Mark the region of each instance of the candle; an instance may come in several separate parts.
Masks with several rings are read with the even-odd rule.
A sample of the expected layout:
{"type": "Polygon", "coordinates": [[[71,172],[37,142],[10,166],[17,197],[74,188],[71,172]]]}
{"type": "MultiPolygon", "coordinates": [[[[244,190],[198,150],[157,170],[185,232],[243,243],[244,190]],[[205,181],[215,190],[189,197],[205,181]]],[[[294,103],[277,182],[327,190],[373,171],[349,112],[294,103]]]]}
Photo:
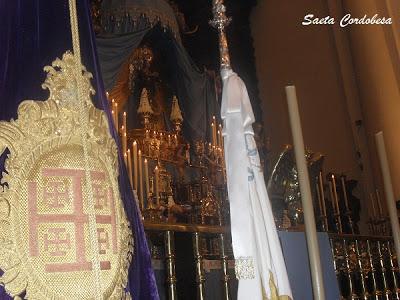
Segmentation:
{"type": "Polygon", "coordinates": [[[220,144],[221,142],[220,146],[223,147],[223,141],[222,130],[222,126],[223,125],[219,124],[219,128],[220,140],[220,144]]]}
{"type": "Polygon", "coordinates": [[[212,121],[211,126],[211,144],[214,145],[215,143],[214,128],[214,124],[212,121]]]}
{"type": "Polygon", "coordinates": [[[334,174],[332,174],[332,184],[334,196],[335,202],[337,212],[338,216],[340,213],[339,202],[337,192],[336,184],[336,180],[334,174]]]}
{"type": "Polygon", "coordinates": [[[346,209],[347,212],[351,211],[349,209],[349,207],[347,193],[345,181],[345,176],[341,176],[341,182],[343,193],[346,209]]]}
{"type": "Polygon", "coordinates": [[[155,175],[155,192],[156,202],[157,208],[158,208],[160,204],[159,193],[159,171],[158,166],[156,166],[154,171],[155,175]]]}
{"type": "Polygon", "coordinates": [[[217,134],[217,147],[220,147],[221,145],[220,132],[218,129],[217,134]]]}
{"type": "Polygon", "coordinates": [[[214,147],[217,143],[217,132],[216,125],[217,127],[215,116],[213,116],[213,120],[211,124],[212,134],[212,144],[214,147]]]}
{"type": "Polygon", "coordinates": [[[119,116],[118,107],[118,103],[116,102],[114,102],[115,119],[115,126],[118,130],[119,126],[119,116]]]}
{"type": "Polygon", "coordinates": [[[138,181],[139,185],[138,192],[139,190],[139,197],[142,210],[144,209],[144,205],[143,190],[143,184],[142,161],[142,155],[141,150],[138,150],[138,161],[139,177],[138,181]]]}
{"type": "Polygon", "coordinates": [[[148,204],[150,200],[149,197],[150,192],[149,191],[149,183],[148,166],[148,162],[146,158],[145,157],[144,164],[144,170],[145,184],[146,192],[147,202],[148,204]]]}
{"type": "Polygon", "coordinates": [[[171,136],[172,135],[168,134],[168,146],[171,146],[171,136]]]}
{"type": "Polygon", "coordinates": [[[376,197],[378,206],[379,213],[382,218],[383,216],[383,212],[381,200],[379,191],[377,188],[375,192],[376,193],[376,197]]]}
{"type": "Polygon", "coordinates": [[[138,159],[137,154],[138,156],[137,147],[137,143],[135,140],[133,143],[133,165],[134,171],[133,180],[134,178],[133,183],[134,188],[137,192],[138,186],[138,159]]]}
{"type": "Polygon", "coordinates": [[[314,298],[319,299],[325,299],[325,295],[320,255],[317,236],[312,196],[307,164],[305,157],[305,150],[298,105],[297,100],[295,86],[286,86],[286,92],[290,123],[293,140],[296,163],[298,173],[302,204],[304,217],[305,229],[310,267],[314,298]]]}
{"type": "Polygon", "coordinates": [[[325,216],[327,215],[326,212],[325,198],[324,187],[323,183],[322,172],[320,172],[319,175],[319,184],[321,195],[322,203],[323,215],[325,216]]]}
{"type": "Polygon", "coordinates": [[[332,183],[331,181],[328,181],[330,195],[331,203],[333,209],[333,213],[337,215],[336,208],[334,197],[332,183]]]}
{"type": "Polygon", "coordinates": [[[124,149],[122,149],[124,153],[127,152],[127,136],[126,132],[123,132],[122,141],[122,148],[124,149]]]}
{"type": "Polygon", "coordinates": [[[126,165],[127,167],[127,154],[125,151],[124,156],[125,167],[126,165]]]}
{"type": "Polygon", "coordinates": [[[123,127],[125,131],[123,132],[127,132],[127,114],[124,110],[123,115],[123,127]]]}
{"type": "Polygon", "coordinates": [[[318,183],[316,183],[316,187],[317,197],[319,207],[320,215],[323,216],[323,212],[322,205],[321,195],[318,183]]]}
{"type": "MultiPolygon", "coordinates": [[[[115,127],[115,114],[114,110],[111,110],[112,118],[112,119],[115,127]]],[[[115,129],[118,131],[118,128],[115,129]]]]}
{"type": "Polygon", "coordinates": [[[132,164],[131,153],[130,149],[127,150],[128,166],[129,179],[130,181],[131,187],[133,187],[132,169],[132,164]]]}

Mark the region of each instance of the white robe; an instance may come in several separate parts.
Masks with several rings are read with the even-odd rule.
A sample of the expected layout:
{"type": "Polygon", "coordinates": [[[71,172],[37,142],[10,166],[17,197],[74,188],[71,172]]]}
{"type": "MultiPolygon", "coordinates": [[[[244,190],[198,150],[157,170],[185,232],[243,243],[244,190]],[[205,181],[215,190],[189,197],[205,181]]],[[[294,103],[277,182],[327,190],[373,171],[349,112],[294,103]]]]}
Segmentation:
{"type": "Polygon", "coordinates": [[[227,174],[228,193],[230,205],[232,242],[236,268],[236,274],[239,280],[238,299],[275,299],[276,295],[270,287],[272,281],[276,287],[278,295],[293,297],[291,291],[283,256],[262,171],[258,152],[254,138],[253,128],[254,116],[245,84],[234,71],[228,70],[221,71],[223,82],[223,90],[221,110],[221,116],[224,122],[223,134],[224,138],[225,159],[227,174]]]}

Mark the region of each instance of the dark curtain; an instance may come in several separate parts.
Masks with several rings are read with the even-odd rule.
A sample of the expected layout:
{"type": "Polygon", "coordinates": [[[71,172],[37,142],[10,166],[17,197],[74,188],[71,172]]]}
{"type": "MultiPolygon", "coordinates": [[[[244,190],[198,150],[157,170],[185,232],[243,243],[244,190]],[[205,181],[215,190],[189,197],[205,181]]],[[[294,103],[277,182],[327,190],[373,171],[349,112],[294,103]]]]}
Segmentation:
{"type": "MultiPolygon", "coordinates": [[[[207,72],[199,70],[192,60],[183,46],[174,36],[170,30],[166,29],[159,25],[152,25],[143,18],[137,21],[134,27],[126,26],[122,24],[118,27],[118,33],[107,32],[107,35],[99,36],[96,38],[100,64],[106,90],[111,90],[114,85],[118,75],[119,69],[135,48],[139,46],[143,39],[149,40],[149,35],[151,35],[152,46],[155,46],[166,58],[165,62],[168,66],[170,82],[179,101],[184,117],[183,131],[185,136],[190,140],[203,139],[209,138],[209,131],[212,115],[219,116],[219,105],[215,94],[214,79],[207,72]],[[126,33],[121,34],[121,28],[129,28],[126,33]]],[[[132,106],[137,108],[138,103],[130,103],[130,107],[132,106]]],[[[135,101],[132,96],[128,101],[135,101]]]]}
{"type": "MultiPolygon", "coordinates": [[[[72,50],[68,3],[68,0],[31,0],[27,1],[19,0],[0,0],[0,120],[9,120],[16,117],[18,105],[25,99],[44,100],[48,97],[48,92],[42,89],[41,85],[45,78],[44,66],[49,65],[57,57],[61,57],[66,50],[72,50]]],[[[119,152],[119,183],[121,195],[127,216],[131,224],[135,240],[135,253],[129,271],[129,277],[128,288],[135,299],[159,299],[157,291],[149,253],[143,227],[135,199],[132,193],[127,174],[120,151],[119,152]]],[[[111,121],[111,113],[108,106],[98,62],[96,45],[91,23],[89,5],[88,0],[77,1],[82,55],[84,65],[94,76],[92,83],[96,91],[93,101],[97,107],[103,109],[111,121]]],[[[5,157],[4,152],[0,158],[0,177],[4,169],[4,161],[5,157]]],[[[110,120],[111,133],[119,145],[118,136],[110,120]]],[[[0,299],[7,299],[3,291],[0,285],[0,299]]]]}

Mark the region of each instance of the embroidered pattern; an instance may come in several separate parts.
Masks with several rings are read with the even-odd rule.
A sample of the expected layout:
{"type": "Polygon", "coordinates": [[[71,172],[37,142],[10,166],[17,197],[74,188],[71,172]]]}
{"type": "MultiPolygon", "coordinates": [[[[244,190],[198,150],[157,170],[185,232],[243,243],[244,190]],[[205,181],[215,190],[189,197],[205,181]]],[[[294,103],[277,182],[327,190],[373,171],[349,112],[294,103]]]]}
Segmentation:
{"type": "Polygon", "coordinates": [[[255,278],[254,266],[254,262],[252,257],[240,257],[236,259],[235,260],[235,271],[236,277],[238,280],[247,279],[251,279],[255,278]]]}
{"type": "Polygon", "coordinates": [[[57,59],[44,69],[48,74],[42,88],[48,88],[51,96],[45,101],[26,100],[18,106],[18,119],[0,123],[0,154],[7,148],[11,151],[6,160],[7,173],[3,173],[3,182],[7,182],[4,191],[0,191],[0,269],[5,272],[0,277],[0,283],[11,296],[17,297],[24,293],[28,299],[93,299],[96,293],[107,299],[119,299],[127,297],[125,290],[128,272],[133,250],[132,234],[123,207],[119,191],[118,176],[117,147],[109,132],[108,123],[104,112],[94,107],[90,98],[94,91],[90,83],[91,74],[82,67],[85,113],[88,123],[85,143],[87,144],[89,167],[85,166],[81,134],[82,126],[80,111],[76,109],[77,99],[74,55],[67,51],[61,59],[57,59]],[[95,266],[93,256],[98,256],[101,290],[97,291],[93,281],[95,266]],[[90,210],[94,211],[94,235],[89,229],[90,210]],[[91,240],[96,240],[99,248],[94,250],[91,240]]]}

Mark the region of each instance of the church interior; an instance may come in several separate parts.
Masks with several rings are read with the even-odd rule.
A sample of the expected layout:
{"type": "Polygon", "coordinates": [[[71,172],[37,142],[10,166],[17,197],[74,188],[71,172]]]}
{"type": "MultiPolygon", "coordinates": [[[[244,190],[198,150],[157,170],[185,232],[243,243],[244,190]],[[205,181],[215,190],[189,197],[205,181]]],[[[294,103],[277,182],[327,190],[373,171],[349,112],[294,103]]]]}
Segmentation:
{"type": "MultiPolygon", "coordinates": [[[[265,299],[400,299],[400,274],[397,257],[400,253],[400,235],[398,211],[400,207],[400,143],[398,137],[400,113],[400,4],[395,0],[303,0],[299,1],[245,0],[86,0],[77,5],[77,19],[80,27],[82,62],[93,75],[93,106],[105,110],[120,166],[118,184],[122,200],[127,220],[139,228],[134,232],[133,253],[138,250],[148,253],[151,266],[147,274],[153,274],[156,292],[147,292],[150,280],[141,271],[146,262],[131,253],[138,277],[127,275],[129,284],[146,286],[138,297],[131,289],[132,299],[259,299],[255,296],[244,297],[237,253],[237,211],[233,204],[232,178],[236,178],[232,169],[234,147],[227,142],[229,136],[228,81],[225,69],[240,77],[249,99],[252,127],[250,131],[267,195],[259,201],[267,203],[273,226],[264,225],[277,234],[286,270],[277,270],[265,299]],[[355,24],[340,27],[339,20],[349,14],[354,17],[379,15],[394,20],[387,25],[355,24]],[[335,24],[301,24],[308,14],[321,18],[329,16],[336,20],[335,24]],[[292,294],[280,294],[282,274],[287,274],[292,294]],[[298,124],[290,100],[298,102],[298,124]],[[87,49],[95,49],[89,58],[87,49]]],[[[11,129],[2,122],[22,119],[23,108],[7,108],[5,98],[15,94],[0,92],[0,163],[2,176],[0,194],[0,230],[14,208],[5,191],[13,188],[11,182],[13,161],[6,162],[15,148],[8,145],[11,129]]],[[[6,262],[6,254],[0,249],[0,299],[27,299],[37,291],[15,286],[22,284],[6,262]]],[[[17,94],[25,99],[45,99],[47,92],[30,89],[17,94]]],[[[51,263],[68,248],[58,248],[49,255],[51,263]]],[[[258,249],[262,255],[275,259],[273,250],[258,249]]],[[[98,242],[89,239],[84,243],[97,243],[101,254],[100,233],[97,227],[98,242]]],[[[0,246],[8,250],[3,242],[8,236],[0,231],[0,246]]],[[[50,96],[55,93],[48,78],[42,86],[50,86],[50,96]]],[[[36,257],[29,242],[27,256],[36,257]]],[[[6,89],[19,87],[4,80],[6,89]]],[[[59,284],[55,278],[40,275],[38,281],[48,278],[59,284]]],[[[250,189],[250,193],[262,194],[258,188],[250,189]]],[[[245,169],[241,177],[252,179],[245,169]]],[[[102,231],[108,241],[108,227],[102,231]]],[[[47,241],[39,252],[48,250],[47,241]]],[[[39,262],[32,262],[28,267],[39,266],[39,262]]],[[[249,218],[258,221],[254,211],[249,218]]],[[[27,220],[22,226],[32,219],[28,210],[27,220]]],[[[29,210],[30,192],[26,192],[29,210]]],[[[15,205],[16,212],[25,206],[15,205]]],[[[93,196],[99,191],[89,188],[93,196]]]]}

